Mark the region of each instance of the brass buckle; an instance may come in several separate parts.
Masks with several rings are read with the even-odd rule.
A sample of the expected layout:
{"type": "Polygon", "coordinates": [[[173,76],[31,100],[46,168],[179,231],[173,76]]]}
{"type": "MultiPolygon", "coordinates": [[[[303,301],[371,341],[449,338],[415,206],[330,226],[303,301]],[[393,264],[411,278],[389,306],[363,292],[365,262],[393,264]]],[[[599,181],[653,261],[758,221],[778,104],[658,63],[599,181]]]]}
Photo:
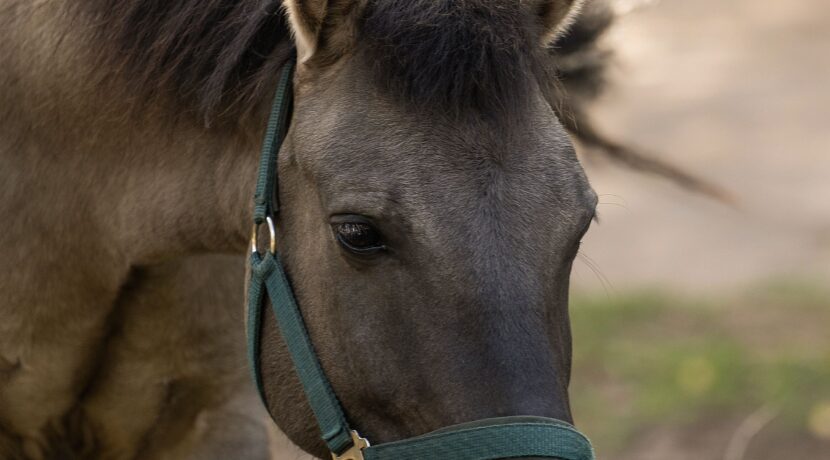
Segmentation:
{"type": "Polygon", "coordinates": [[[363,450],[371,446],[367,439],[361,437],[356,431],[352,430],[351,433],[353,444],[350,448],[340,455],[332,453],[333,460],[364,460],[363,450]]]}
{"type": "MultiPolygon", "coordinates": [[[[276,254],[276,239],[274,222],[270,216],[266,217],[266,221],[269,231],[269,249],[272,254],[276,254]]],[[[257,241],[260,224],[254,224],[252,232],[251,241],[251,250],[254,254],[258,253],[258,245],[257,241]]]]}

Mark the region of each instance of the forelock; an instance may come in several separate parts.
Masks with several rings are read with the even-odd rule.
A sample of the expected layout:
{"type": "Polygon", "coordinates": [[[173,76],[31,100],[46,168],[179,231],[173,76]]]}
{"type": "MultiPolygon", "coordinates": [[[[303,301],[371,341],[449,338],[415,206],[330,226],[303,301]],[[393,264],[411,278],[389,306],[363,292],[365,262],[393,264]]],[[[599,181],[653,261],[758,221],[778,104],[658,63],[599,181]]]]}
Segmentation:
{"type": "Polygon", "coordinates": [[[544,60],[549,55],[541,51],[539,26],[533,15],[523,7],[521,2],[501,0],[369,0],[360,26],[357,45],[367,58],[379,85],[417,106],[458,113],[473,111],[486,114],[513,112],[526,106],[533,87],[539,78],[553,80],[546,73],[544,60]]]}

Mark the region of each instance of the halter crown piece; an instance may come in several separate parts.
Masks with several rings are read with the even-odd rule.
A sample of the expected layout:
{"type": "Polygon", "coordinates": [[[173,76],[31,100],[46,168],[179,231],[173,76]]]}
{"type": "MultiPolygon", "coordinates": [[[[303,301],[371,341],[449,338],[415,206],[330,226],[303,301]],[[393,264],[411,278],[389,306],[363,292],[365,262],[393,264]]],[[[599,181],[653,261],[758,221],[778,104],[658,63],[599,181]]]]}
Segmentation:
{"type": "Polygon", "coordinates": [[[254,223],[247,311],[248,355],[254,379],[261,398],[265,401],[259,364],[262,307],[265,293],[269,296],[279,328],[322,434],[322,438],[331,452],[333,460],[490,460],[523,457],[556,458],[566,460],[594,460],[594,454],[589,440],[571,425],[561,421],[540,417],[506,417],[487,419],[444,428],[421,436],[373,446],[350,427],[343,410],[318,360],[275,245],[274,216],[278,212],[277,193],[277,157],[290,117],[294,60],[282,67],[278,86],[262,149],[255,199],[254,223]],[[260,254],[257,244],[257,232],[263,223],[267,224],[270,238],[269,249],[260,254]]]}

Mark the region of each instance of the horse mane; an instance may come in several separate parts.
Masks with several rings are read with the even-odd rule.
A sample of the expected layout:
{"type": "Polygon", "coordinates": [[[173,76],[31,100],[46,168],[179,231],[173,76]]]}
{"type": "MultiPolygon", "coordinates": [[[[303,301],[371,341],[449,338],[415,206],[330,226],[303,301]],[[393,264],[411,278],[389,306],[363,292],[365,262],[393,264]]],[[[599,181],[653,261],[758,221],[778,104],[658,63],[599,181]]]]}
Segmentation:
{"type": "MultiPolygon", "coordinates": [[[[588,0],[572,26],[547,49],[548,57],[518,53],[535,31],[521,18],[510,14],[509,2],[480,0],[457,1],[443,0],[371,0],[361,24],[362,38],[371,41],[379,79],[408,98],[419,101],[500,110],[522,102],[528,86],[518,80],[532,71],[566,129],[589,151],[595,151],[633,169],[650,172],[669,179],[688,189],[728,201],[724,191],[675,167],[606,137],[594,125],[586,108],[605,88],[605,71],[613,55],[599,43],[616,16],[609,0],[588,0]],[[465,9],[465,18],[448,10],[451,6],[465,9]]],[[[207,123],[226,123],[243,117],[270,100],[279,68],[294,54],[294,46],[281,0],[75,0],[75,5],[88,16],[95,43],[102,43],[101,64],[126,75],[134,98],[146,102],[158,96],[172,97],[182,111],[195,113],[207,123]]]]}
{"type": "MultiPolygon", "coordinates": [[[[75,0],[91,20],[95,43],[101,43],[101,64],[124,74],[135,97],[146,102],[160,96],[171,98],[185,111],[197,113],[207,122],[225,119],[233,120],[270,99],[278,69],[295,53],[282,0],[75,0]]],[[[557,62],[567,62],[570,70],[588,48],[596,48],[596,39],[608,24],[591,24],[592,33],[584,33],[585,25],[578,20],[572,29],[580,33],[561,37],[548,53],[529,51],[538,49],[538,26],[522,13],[515,2],[487,0],[456,1],[452,0],[370,0],[360,23],[358,40],[366,41],[379,81],[412,100],[461,108],[474,107],[481,110],[499,110],[522,104],[528,93],[527,76],[533,74],[542,85],[554,84],[557,62]]],[[[581,89],[587,81],[600,81],[604,65],[593,65],[587,71],[581,68],[579,78],[565,80],[566,91],[569,82],[581,89]]],[[[570,99],[570,104],[582,103],[584,97],[570,99]]],[[[564,101],[552,101],[560,110],[564,101]]]]}
{"type": "Polygon", "coordinates": [[[125,75],[132,90],[145,102],[161,97],[171,97],[175,102],[201,115],[207,123],[223,115],[235,116],[270,98],[278,69],[292,56],[293,48],[289,27],[282,6],[282,0],[78,0],[83,12],[92,18],[94,43],[101,43],[100,64],[116,69],[125,75]]]}
{"type": "Polygon", "coordinates": [[[358,28],[358,47],[367,54],[378,84],[420,106],[453,113],[461,113],[473,109],[476,113],[487,114],[513,113],[526,106],[533,81],[552,82],[554,78],[547,63],[550,57],[539,44],[543,33],[540,22],[535,12],[512,0],[376,0],[369,2],[358,28]]]}

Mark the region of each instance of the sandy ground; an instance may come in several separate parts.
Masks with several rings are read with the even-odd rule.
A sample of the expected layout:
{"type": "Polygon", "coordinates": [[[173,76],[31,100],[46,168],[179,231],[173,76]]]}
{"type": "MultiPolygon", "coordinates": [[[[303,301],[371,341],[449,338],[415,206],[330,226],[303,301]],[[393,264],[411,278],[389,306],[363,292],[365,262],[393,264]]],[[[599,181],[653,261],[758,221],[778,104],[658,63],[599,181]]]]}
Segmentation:
{"type": "Polygon", "coordinates": [[[727,188],[739,202],[737,210],[685,192],[664,181],[623,170],[602,160],[585,157],[586,169],[601,199],[599,225],[595,225],[584,241],[582,253],[587,257],[576,264],[573,282],[578,289],[605,287],[610,291],[647,286],[708,293],[783,278],[830,282],[830,4],[825,0],[730,0],[664,0],[624,16],[607,39],[618,55],[610,92],[596,104],[594,112],[599,124],[608,132],[727,188]]]}

